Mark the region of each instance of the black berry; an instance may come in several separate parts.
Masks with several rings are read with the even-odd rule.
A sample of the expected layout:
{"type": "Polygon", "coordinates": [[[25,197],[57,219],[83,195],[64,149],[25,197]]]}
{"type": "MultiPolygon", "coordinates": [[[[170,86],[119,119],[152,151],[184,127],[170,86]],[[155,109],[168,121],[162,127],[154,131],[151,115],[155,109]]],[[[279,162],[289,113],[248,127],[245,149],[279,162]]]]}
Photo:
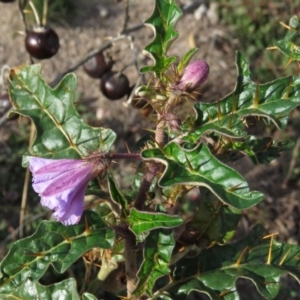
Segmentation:
{"type": "Polygon", "coordinates": [[[106,63],[103,53],[99,53],[95,55],[86,62],[84,63],[83,67],[85,71],[90,77],[95,78],[101,78],[103,74],[107,72],[111,69],[112,65],[112,63],[106,63]]]}
{"type": "Polygon", "coordinates": [[[118,72],[109,71],[103,75],[101,81],[100,88],[102,92],[108,99],[112,100],[116,100],[121,98],[126,95],[128,95],[129,89],[130,91],[129,81],[126,75],[118,73],[118,72]]]}
{"type": "Polygon", "coordinates": [[[26,30],[25,44],[27,52],[33,57],[39,59],[45,59],[50,58],[56,54],[59,48],[59,38],[56,32],[52,28],[48,27],[39,27],[32,30],[26,30]]]}

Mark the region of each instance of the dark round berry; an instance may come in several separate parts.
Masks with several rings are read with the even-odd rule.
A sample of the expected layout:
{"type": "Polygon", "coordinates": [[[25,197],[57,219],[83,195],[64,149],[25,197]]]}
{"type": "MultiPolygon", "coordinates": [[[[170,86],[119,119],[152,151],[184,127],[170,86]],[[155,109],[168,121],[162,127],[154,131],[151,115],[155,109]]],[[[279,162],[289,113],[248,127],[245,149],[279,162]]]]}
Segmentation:
{"type": "Polygon", "coordinates": [[[128,94],[130,88],[129,85],[129,81],[126,75],[118,73],[118,72],[109,71],[103,75],[101,79],[100,88],[102,92],[108,99],[113,100],[117,100],[128,94]]]}
{"type": "Polygon", "coordinates": [[[7,3],[16,1],[14,0],[0,0],[0,2],[7,3]]]}
{"type": "Polygon", "coordinates": [[[48,27],[39,27],[32,30],[27,30],[25,40],[25,46],[28,53],[33,57],[39,59],[45,59],[50,58],[56,54],[59,48],[59,38],[56,32],[52,28],[48,27]]]}
{"type": "Polygon", "coordinates": [[[86,62],[84,63],[83,67],[85,71],[90,77],[95,78],[101,78],[103,74],[107,72],[111,69],[112,65],[112,63],[106,63],[104,55],[101,52],[95,55],[86,62]]]}

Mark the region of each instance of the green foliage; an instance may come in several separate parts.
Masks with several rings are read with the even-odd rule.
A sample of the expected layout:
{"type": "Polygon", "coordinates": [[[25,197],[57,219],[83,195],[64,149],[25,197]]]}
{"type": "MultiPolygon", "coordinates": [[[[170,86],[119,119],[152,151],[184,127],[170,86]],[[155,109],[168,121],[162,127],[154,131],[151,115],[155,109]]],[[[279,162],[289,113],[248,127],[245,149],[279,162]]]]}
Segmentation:
{"type": "Polygon", "coordinates": [[[145,292],[148,296],[152,296],[152,290],[157,279],[166,275],[170,274],[169,263],[172,255],[172,251],[174,247],[175,243],[174,239],[170,230],[162,229],[155,229],[150,232],[145,241],[145,244],[143,258],[143,262],[138,272],[137,276],[139,280],[134,294],[139,295],[143,294],[145,292]]]}
{"type": "Polygon", "coordinates": [[[49,286],[44,286],[36,282],[32,281],[28,279],[19,287],[14,290],[11,294],[4,296],[3,300],[18,300],[16,299],[30,300],[36,298],[37,295],[41,296],[42,294],[44,300],[59,300],[63,296],[65,300],[80,300],[80,298],[77,291],[76,282],[73,278],[71,278],[49,286]]]}
{"type": "Polygon", "coordinates": [[[234,91],[213,105],[209,103],[196,103],[195,108],[197,114],[195,119],[198,123],[201,117],[201,126],[196,126],[188,131],[190,133],[183,139],[193,144],[202,137],[212,132],[222,141],[222,136],[232,138],[227,140],[225,145],[219,153],[226,155],[235,152],[236,158],[230,157],[234,160],[246,154],[250,157],[255,164],[269,162],[278,156],[280,152],[290,149],[292,143],[280,142],[276,146],[272,138],[266,137],[262,139],[258,139],[253,136],[247,136],[246,126],[248,117],[264,118],[267,122],[273,122],[278,128],[283,129],[286,127],[290,113],[294,109],[300,105],[300,81],[299,77],[284,77],[265,84],[259,84],[252,81],[248,63],[244,55],[238,52],[236,57],[237,73],[238,71],[237,83],[234,91]]]}
{"type": "Polygon", "coordinates": [[[187,295],[194,290],[207,294],[210,299],[239,299],[235,285],[237,278],[242,277],[247,279],[253,281],[259,293],[266,299],[275,299],[279,289],[279,279],[282,274],[288,273],[299,280],[300,278],[298,252],[299,254],[299,246],[284,244],[274,241],[273,236],[267,236],[265,230],[260,226],[256,226],[248,236],[234,243],[222,246],[215,246],[208,249],[202,250],[200,254],[195,257],[182,259],[176,265],[174,276],[175,281],[170,286],[172,299],[177,299],[177,296],[183,295],[187,295]]]}
{"type": "Polygon", "coordinates": [[[140,212],[136,209],[132,209],[130,214],[127,220],[129,224],[131,229],[136,235],[158,228],[170,228],[178,226],[182,224],[182,220],[180,217],[167,215],[167,214],[160,213],[156,213],[140,212]]]}
{"type": "Polygon", "coordinates": [[[201,112],[203,116],[203,125],[192,134],[194,140],[196,140],[207,131],[217,131],[219,134],[232,137],[240,137],[246,135],[245,127],[243,121],[246,116],[255,116],[265,118],[273,122],[279,129],[284,129],[287,124],[288,118],[291,110],[300,105],[300,81],[299,77],[284,77],[265,84],[259,84],[252,81],[248,63],[244,55],[238,52],[236,58],[237,72],[237,83],[234,91],[213,105],[209,103],[199,103],[195,105],[196,110],[201,112]]]}
{"type": "Polygon", "coordinates": [[[298,45],[299,45],[300,31],[299,21],[297,16],[293,16],[290,20],[289,25],[290,27],[284,38],[282,40],[276,41],[274,43],[275,47],[279,50],[285,55],[292,61],[299,61],[300,59],[300,49],[298,45]]]}
{"type": "Polygon", "coordinates": [[[198,48],[194,48],[190,50],[182,57],[182,58],[179,63],[177,69],[179,73],[180,74],[183,70],[189,63],[193,57],[194,55],[198,50],[198,48]]]}
{"type": "Polygon", "coordinates": [[[27,278],[36,281],[43,275],[50,264],[60,273],[64,271],[87,251],[93,248],[97,247],[106,249],[112,246],[114,239],[114,233],[98,215],[92,212],[87,212],[82,219],[82,223],[74,226],[64,226],[57,222],[43,221],[32,236],[25,238],[14,243],[7,255],[0,265],[0,294],[4,294],[11,293],[17,287],[23,284],[27,278]]]}
{"type": "Polygon", "coordinates": [[[169,143],[163,150],[157,149],[151,149],[143,151],[142,155],[144,159],[155,160],[162,162],[166,165],[164,173],[161,177],[159,183],[160,187],[165,187],[180,183],[183,184],[190,184],[207,187],[214,194],[223,202],[239,209],[246,209],[258,203],[263,199],[263,195],[259,192],[255,191],[250,191],[247,183],[240,174],[233,169],[223,164],[211,154],[209,149],[205,144],[201,144],[192,150],[185,150],[175,143],[169,143]]]}
{"type": "Polygon", "coordinates": [[[110,193],[111,199],[118,207],[117,209],[122,211],[118,213],[125,218],[127,214],[126,209],[127,201],[118,188],[113,178],[109,176],[108,181],[108,185],[110,193]]]}
{"type": "Polygon", "coordinates": [[[172,43],[178,36],[178,34],[175,29],[175,26],[182,13],[176,5],[174,0],[163,0],[159,1],[155,1],[155,6],[152,15],[149,19],[144,22],[149,25],[154,32],[154,39],[149,45],[144,48],[150,54],[154,61],[154,66],[150,66],[142,68],[141,72],[147,72],[151,71],[156,73],[159,77],[169,66],[169,65],[175,61],[175,57],[167,57],[167,52],[170,47],[172,43]]]}

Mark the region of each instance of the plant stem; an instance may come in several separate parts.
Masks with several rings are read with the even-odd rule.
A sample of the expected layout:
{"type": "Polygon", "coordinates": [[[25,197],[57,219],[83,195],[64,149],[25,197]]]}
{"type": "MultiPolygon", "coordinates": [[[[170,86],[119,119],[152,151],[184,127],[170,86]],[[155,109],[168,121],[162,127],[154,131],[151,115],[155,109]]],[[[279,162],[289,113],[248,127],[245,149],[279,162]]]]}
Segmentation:
{"type": "Polygon", "coordinates": [[[136,274],[137,276],[137,270],[136,247],[136,237],[128,228],[128,234],[124,241],[124,247],[125,267],[127,283],[127,296],[130,300],[132,296],[132,293],[136,287],[137,279],[136,274]]]}
{"type": "MultiPolygon", "coordinates": [[[[28,185],[30,177],[29,168],[28,166],[26,169],[26,170],[24,182],[23,187],[22,198],[21,203],[20,216],[19,220],[20,228],[19,234],[20,238],[24,238],[23,237],[24,219],[26,206],[28,194],[28,185]]],[[[35,128],[32,121],[31,120],[30,130],[29,145],[28,149],[31,150],[32,145],[34,138],[35,132],[35,128]]]]}
{"type": "Polygon", "coordinates": [[[48,6],[48,0],[44,0],[43,6],[43,10],[42,23],[43,26],[46,26],[47,22],[47,18],[48,6]]]}
{"type": "Polygon", "coordinates": [[[121,30],[121,34],[125,32],[129,18],[129,0],[125,0],[124,3],[125,9],[125,13],[124,22],[121,30]]]}
{"type": "Polygon", "coordinates": [[[37,25],[37,26],[41,26],[41,23],[40,18],[36,9],[33,3],[31,2],[33,1],[29,1],[29,4],[31,8],[35,18],[37,25]]]}
{"type": "Polygon", "coordinates": [[[19,11],[21,15],[21,18],[25,29],[25,31],[27,27],[24,11],[25,7],[27,3],[27,1],[23,0],[18,0],[18,5],[19,11]]]}
{"type": "Polygon", "coordinates": [[[134,203],[134,207],[139,210],[143,210],[144,209],[144,205],[147,199],[147,195],[152,183],[160,168],[159,164],[150,163],[150,164],[143,178],[137,195],[134,203]]]}
{"type": "Polygon", "coordinates": [[[136,275],[138,270],[137,265],[136,252],[137,254],[136,243],[136,237],[133,232],[129,230],[128,225],[125,223],[116,226],[112,226],[112,227],[115,231],[115,232],[124,238],[124,248],[125,268],[127,284],[127,295],[128,299],[132,299],[132,293],[136,287],[137,279],[136,275]]]}

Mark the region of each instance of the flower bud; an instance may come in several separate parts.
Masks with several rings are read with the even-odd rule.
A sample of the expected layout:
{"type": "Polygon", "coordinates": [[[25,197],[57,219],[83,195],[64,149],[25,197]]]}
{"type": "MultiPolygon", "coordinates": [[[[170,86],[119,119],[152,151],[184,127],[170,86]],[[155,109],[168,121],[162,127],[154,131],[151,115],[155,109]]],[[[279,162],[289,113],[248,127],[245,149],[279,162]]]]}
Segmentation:
{"type": "Polygon", "coordinates": [[[191,63],[184,69],[182,74],[179,80],[176,85],[176,88],[180,90],[185,91],[191,92],[198,88],[207,78],[209,73],[209,66],[205,61],[201,60],[198,60],[191,63]]]}

